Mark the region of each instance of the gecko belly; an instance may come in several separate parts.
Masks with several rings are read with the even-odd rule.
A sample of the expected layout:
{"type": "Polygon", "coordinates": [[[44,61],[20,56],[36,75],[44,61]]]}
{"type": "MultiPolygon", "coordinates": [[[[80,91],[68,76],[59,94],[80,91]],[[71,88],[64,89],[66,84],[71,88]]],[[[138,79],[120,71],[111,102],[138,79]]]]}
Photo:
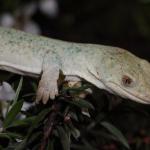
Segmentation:
{"type": "Polygon", "coordinates": [[[34,77],[38,78],[40,75],[42,70],[41,67],[30,67],[17,64],[15,64],[3,61],[0,61],[0,70],[3,70],[18,74],[28,76],[34,77]]]}

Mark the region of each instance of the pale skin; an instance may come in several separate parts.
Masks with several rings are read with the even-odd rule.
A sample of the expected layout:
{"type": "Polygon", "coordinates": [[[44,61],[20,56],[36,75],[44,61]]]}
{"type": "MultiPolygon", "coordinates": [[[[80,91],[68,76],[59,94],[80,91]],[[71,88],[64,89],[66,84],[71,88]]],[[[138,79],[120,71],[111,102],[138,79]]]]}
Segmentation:
{"type": "Polygon", "coordinates": [[[83,79],[91,83],[101,89],[104,89],[112,93],[120,96],[124,98],[128,98],[141,103],[150,104],[150,65],[147,61],[137,57],[126,50],[119,48],[110,46],[106,46],[95,44],[86,44],[67,42],[44,37],[40,36],[37,36],[26,33],[12,29],[7,29],[0,26],[0,69],[23,75],[34,77],[41,77],[38,87],[36,100],[37,102],[42,101],[45,105],[49,99],[53,99],[59,94],[57,82],[59,76],[60,70],[66,76],[66,80],[72,82],[77,82],[83,79]]]}

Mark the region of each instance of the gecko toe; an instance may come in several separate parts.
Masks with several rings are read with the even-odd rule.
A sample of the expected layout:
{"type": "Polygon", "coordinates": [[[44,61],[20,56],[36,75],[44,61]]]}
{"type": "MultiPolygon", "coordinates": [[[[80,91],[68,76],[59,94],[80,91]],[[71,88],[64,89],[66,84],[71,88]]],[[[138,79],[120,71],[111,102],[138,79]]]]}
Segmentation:
{"type": "Polygon", "coordinates": [[[50,96],[49,94],[51,100],[54,100],[55,98],[55,94],[54,90],[50,92],[50,96]]]}
{"type": "Polygon", "coordinates": [[[58,90],[59,89],[55,88],[55,96],[58,96],[58,90]]]}
{"type": "Polygon", "coordinates": [[[51,84],[45,84],[45,86],[39,87],[37,92],[36,99],[36,103],[39,103],[39,101],[42,101],[44,105],[45,104],[48,102],[49,98],[52,100],[54,100],[57,95],[58,95],[58,90],[56,85],[55,87],[53,83],[53,85],[51,84]]]}
{"type": "Polygon", "coordinates": [[[53,101],[57,95],[58,97],[58,90],[57,86],[54,86],[53,90],[50,92],[50,97],[53,101]]]}
{"type": "Polygon", "coordinates": [[[42,99],[44,91],[44,88],[38,88],[38,90],[36,96],[36,103],[40,103],[38,102],[42,99]]]}
{"type": "Polygon", "coordinates": [[[46,104],[48,102],[49,98],[49,91],[44,91],[43,97],[42,100],[43,104],[46,104]]]}

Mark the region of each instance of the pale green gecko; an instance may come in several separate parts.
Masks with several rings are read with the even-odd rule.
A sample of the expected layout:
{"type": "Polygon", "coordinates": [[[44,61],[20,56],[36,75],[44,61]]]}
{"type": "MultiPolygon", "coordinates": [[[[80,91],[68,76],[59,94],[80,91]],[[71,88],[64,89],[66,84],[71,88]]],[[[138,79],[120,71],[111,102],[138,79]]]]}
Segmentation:
{"type": "Polygon", "coordinates": [[[69,81],[73,80],[78,81],[80,79],[84,79],[89,82],[101,89],[103,89],[120,96],[124,98],[128,98],[135,101],[148,104],[150,103],[150,65],[147,61],[137,57],[126,50],[116,47],[93,44],[84,44],[71,42],[67,42],[44,37],[40,36],[37,36],[17,30],[0,27],[0,69],[12,72],[23,75],[34,77],[41,77],[38,87],[36,99],[37,103],[41,100],[45,105],[49,99],[49,98],[54,99],[58,94],[58,90],[57,79],[58,81],[60,70],[66,76],[66,80],[69,81]]]}

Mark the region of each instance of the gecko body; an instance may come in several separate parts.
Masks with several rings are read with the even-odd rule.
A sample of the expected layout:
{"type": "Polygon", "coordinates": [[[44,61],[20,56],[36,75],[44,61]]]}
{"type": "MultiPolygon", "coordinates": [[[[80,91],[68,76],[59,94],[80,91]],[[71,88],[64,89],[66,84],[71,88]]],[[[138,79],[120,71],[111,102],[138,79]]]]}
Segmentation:
{"type": "Polygon", "coordinates": [[[0,27],[0,69],[5,70],[23,75],[34,77],[41,77],[38,88],[37,93],[37,101],[41,100],[45,104],[50,99],[48,98],[54,99],[58,92],[57,81],[61,70],[66,77],[66,80],[75,80],[84,79],[101,89],[104,89],[110,92],[118,95],[125,98],[128,98],[135,101],[148,104],[150,101],[150,66],[149,62],[138,57],[123,49],[115,47],[95,44],[87,44],[68,42],[53,39],[40,36],[37,36],[17,30],[0,27]]]}

